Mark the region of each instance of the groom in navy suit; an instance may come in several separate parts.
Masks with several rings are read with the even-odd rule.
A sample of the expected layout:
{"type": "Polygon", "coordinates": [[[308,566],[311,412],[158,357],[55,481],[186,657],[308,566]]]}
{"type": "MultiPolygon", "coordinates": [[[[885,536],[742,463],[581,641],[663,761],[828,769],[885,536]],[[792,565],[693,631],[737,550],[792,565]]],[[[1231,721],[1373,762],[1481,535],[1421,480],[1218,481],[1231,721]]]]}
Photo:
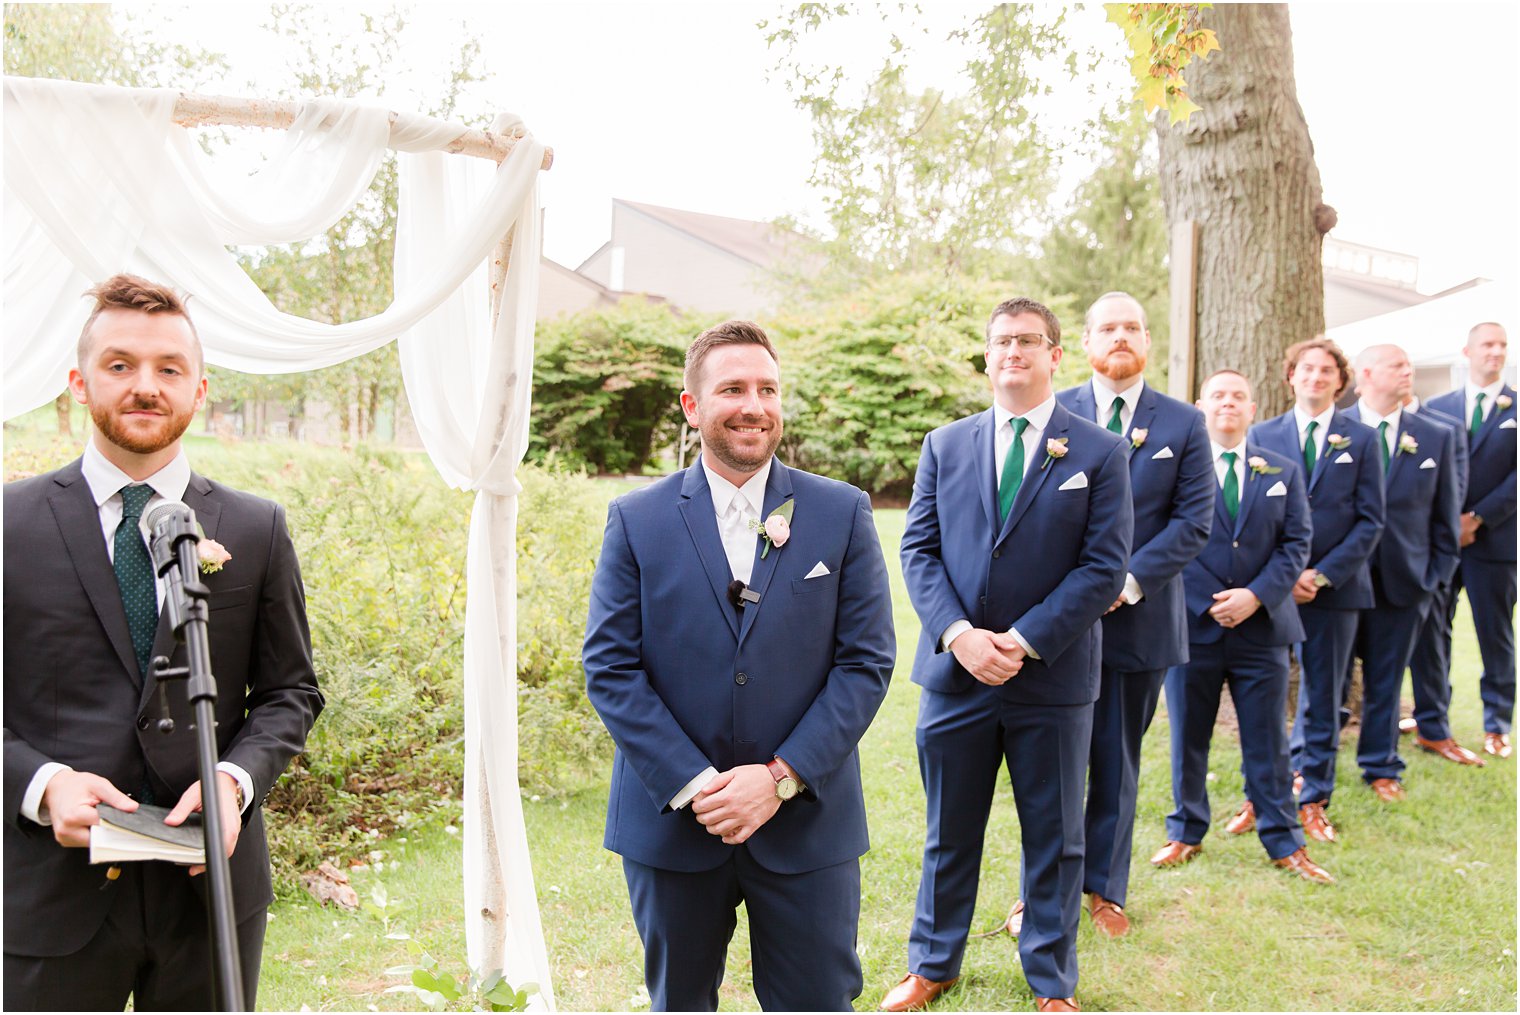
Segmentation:
{"type": "Polygon", "coordinates": [[[681,406],[703,441],[697,464],[612,502],[593,584],[583,656],[588,694],[616,743],[604,846],[622,856],[635,922],[645,948],[645,973],[653,1010],[715,1010],[740,899],[749,913],[755,993],[765,1010],[849,1010],[863,983],[855,944],[859,910],[859,858],[869,846],[856,745],[885,696],[896,653],[889,588],[867,494],[848,485],[788,468],[773,457],[782,433],[779,369],[766,333],[750,322],[730,321],[703,332],[688,349],[681,406]]]}
{"type": "Polygon", "coordinates": [[[1461,421],[1468,445],[1468,477],[1460,524],[1461,564],[1445,605],[1447,621],[1442,633],[1449,648],[1450,624],[1459,591],[1465,586],[1484,665],[1480,685],[1484,716],[1485,752],[1500,759],[1512,756],[1510,737],[1515,698],[1516,660],[1512,619],[1516,600],[1516,391],[1501,380],[1507,352],[1507,334],[1501,325],[1487,321],[1472,328],[1464,351],[1469,363],[1469,378],[1465,387],[1430,400],[1429,407],[1461,421]]]}
{"type": "Polygon", "coordinates": [[[1318,337],[1290,345],[1285,358],[1286,378],[1295,395],[1295,406],[1280,416],[1250,428],[1250,440],[1290,460],[1304,475],[1314,531],[1310,559],[1292,591],[1306,635],[1299,647],[1300,679],[1296,717],[1291,740],[1294,768],[1303,775],[1299,817],[1308,838],[1335,842],[1337,833],[1325,814],[1334,788],[1343,686],[1349,666],[1359,611],[1375,606],[1368,564],[1384,525],[1384,483],[1376,433],[1346,412],[1336,410],[1335,401],[1352,381],[1348,363],[1340,348],[1328,338],[1318,337]]]}
{"type": "MultiPolygon", "coordinates": [[[[1093,927],[1110,938],[1125,935],[1130,927],[1125,911],[1133,837],[1141,742],[1152,721],[1167,668],[1187,661],[1188,646],[1181,571],[1207,541],[1213,514],[1214,485],[1204,418],[1197,408],[1157,392],[1142,379],[1151,342],[1142,305],[1127,293],[1111,292],[1099,297],[1087,311],[1081,342],[1094,371],[1091,381],[1059,392],[1056,399],[1070,411],[1128,439],[1134,519],[1133,548],[1123,591],[1102,620],[1102,687],[1095,707],[1085,815],[1086,843],[1084,886],[1093,927]]],[[[1021,932],[1023,900],[1015,904],[1006,927],[1014,934],[1021,932]]]]}
{"type": "Polygon", "coordinates": [[[931,431],[924,441],[901,547],[905,584],[923,626],[911,677],[922,689],[917,725],[920,769],[927,797],[927,837],[906,975],[881,1003],[883,1010],[904,1011],[928,1004],[958,978],[976,897],[984,835],[1000,764],[1006,761],[1022,828],[1024,920],[1019,942],[1022,965],[1040,1010],[1075,1010],[1076,944],[1083,877],[1083,793],[1101,662],[1100,618],[1122,594],[1133,526],[1127,440],[1068,411],[1054,397],[1051,380],[1061,357],[1059,322],[1047,307],[1020,297],[1000,304],[988,320],[986,353],[994,404],[989,410],[931,431]]]}

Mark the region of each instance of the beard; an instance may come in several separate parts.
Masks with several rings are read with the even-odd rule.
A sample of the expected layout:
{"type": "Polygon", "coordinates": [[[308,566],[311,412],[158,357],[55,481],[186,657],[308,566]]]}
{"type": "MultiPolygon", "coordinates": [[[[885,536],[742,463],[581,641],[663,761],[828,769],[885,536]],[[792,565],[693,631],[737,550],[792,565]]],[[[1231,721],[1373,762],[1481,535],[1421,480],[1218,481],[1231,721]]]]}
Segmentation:
{"type": "Polygon", "coordinates": [[[713,420],[704,422],[700,429],[703,444],[721,463],[737,472],[747,474],[758,470],[774,455],[782,437],[783,429],[781,420],[764,417],[751,421],[742,419],[734,421],[741,425],[757,425],[772,424],[762,447],[756,451],[734,445],[727,427],[730,420],[713,420]]]}
{"type": "Polygon", "coordinates": [[[167,405],[135,398],[130,404],[116,408],[104,406],[91,401],[89,409],[92,420],[102,435],[113,444],[135,454],[150,454],[160,451],[177,441],[188,428],[194,417],[194,410],[176,413],[167,405]],[[129,427],[121,418],[124,413],[141,410],[161,410],[168,409],[168,413],[147,429],[129,427]]]}
{"type": "Polygon", "coordinates": [[[1111,350],[1107,355],[1092,358],[1091,365],[1096,372],[1116,382],[1128,380],[1143,373],[1148,361],[1148,356],[1133,348],[1111,350]]]}

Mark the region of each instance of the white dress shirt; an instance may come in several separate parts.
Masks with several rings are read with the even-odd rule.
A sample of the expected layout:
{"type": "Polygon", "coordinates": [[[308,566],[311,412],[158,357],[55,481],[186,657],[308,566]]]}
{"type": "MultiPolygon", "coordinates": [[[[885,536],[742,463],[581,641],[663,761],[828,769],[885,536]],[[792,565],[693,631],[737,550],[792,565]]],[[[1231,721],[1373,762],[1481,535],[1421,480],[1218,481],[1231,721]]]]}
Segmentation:
{"type": "MultiPolygon", "coordinates": [[[[1138,400],[1144,389],[1143,375],[1136,375],[1125,390],[1117,391],[1108,383],[1108,379],[1096,373],[1091,376],[1091,385],[1097,414],[1095,423],[1106,428],[1113,411],[1112,407],[1115,397],[1122,400],[1120,413],[1122,432],[1128,432],[1132,423],[1138,400]]],[[[1125,584],[1120,597],[1127,604],[1132,605],[1143,599],[1143,591],[1133,573],[1126,572],[1125,584]]]]}
{"type": "Polygon", "coordinates": [[[1326,443],[1335,407],[1333,402],[1329,409],[1317,416],[1311,417],[1301,408],[1296,405],[1293,410],[1297,427],[1298,443],[1302,453],[1305,444],[1307,429],[1310,422],[1319,423],[1315,433],[1316,449],[1316,463],[1324,457],[1326,443]]]}
{"type": "MultiPolygon", "coordinates": [[[[97,506],[107,557],[114,564],[115,534],[121,523],[124,509],[121,489],[136,482],[105,457],[91,440],[86,445],[81,464],[83,477],[97,506]]],[[[145,519],[157,505],[167,500],[182,501],[192,473],[182,447],[176,457],[159,471],[142,482],[154,490],[138,521],[139,532],[147,546],[150,536],[145,519]]],[[[30,782],[21,802],[20,813],[40,825],[51,825],[51,817],[40,807],[47,782],[59,771],[72,771],[71,767],[50,761],[39,768],[30,782]]],[[[241,767],[229,762],[220,762],[217,768],[233,776],[242,788],[244,811],[253,802],[252,778],[241,767]]],[[[156,576],[156,595],[161,609],[165,596],[165,580],[156,576]]],[[[128,794],[136,792],[137,787],[117,787],[128,794]]]]}
{"type": "MultiPolygon", "coordinates": [[[[1043,435],[1048,425],[1056,403],[1053,395],[1022,416],[1029,421],[1022,436],[1025,459],[1026,474],[1037,453],[1044,453],[1043,435]]],[[[1015,414],[995,402],[993,408],[996,425],[994,466],[996,470],[998,485],[1001,489],[1003,467],[1012,444],[1014,430],[1012,422],[1015,414]]],[[[956,637],[974,627],[969,620],[962,618],[947,627],[941,638],[942,647],[948,651],[956,637]]],[[[1020,645],[1029,657],[1037,660],[1041,657],[1013,626],[1007,632],[1020,645]]]]}
{"type": "Polygon", "coordinates": [[[1237,479],[1238,489],[1243,500],[1245,489],[1246,449],[1244,440],[1234,447],[1226,447],[1210,439],[1211,447],[1216,478],[1222,490],[1225,479],[1226,465],[1222,457],[1225,452],[1234,452],[1236,457],[1233,467],[1237,479]]]}
{"type": "Polygon", "coordinates": [[[1402,413],[1402,406],[1398,406],[1386,417],[1379,414],[1363,400],[1358,400],[1356,407],[1361,422],[1375,430],[1384,420],[1389,424],[1383,436],[1391,463],[1397,450],[1397,442],[1402,413]]]}
{"type": "Polygon", "coordinates": [[[1497,398],[1502,391],[1503,381],[1502,377],[1490,385],[1481,388],[1468,381],[1465,386],[1465,410],[1464,417],[1461,422],[1464,428],[1469,428],[1477,395],[1481,392],[1484,396],[1482,407],[1482,417],[1484,421],[1488,419],[1495,406],[1497,398]]]}

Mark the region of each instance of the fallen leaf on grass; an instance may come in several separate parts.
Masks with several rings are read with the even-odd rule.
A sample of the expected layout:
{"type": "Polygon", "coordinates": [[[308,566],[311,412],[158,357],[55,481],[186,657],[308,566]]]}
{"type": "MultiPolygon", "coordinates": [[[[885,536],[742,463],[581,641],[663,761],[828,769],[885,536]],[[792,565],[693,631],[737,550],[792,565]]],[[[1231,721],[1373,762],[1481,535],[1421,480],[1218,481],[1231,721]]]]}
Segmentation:
{"type": "Polygon", "coordinates": [[[356,892],[350,884],[348,875],[324,860],[315,871],[304,872],[300,877],[303,887],[324,906],[331,900],[344,909],[355,910],[359,905],[359,900],[356,892]]]}

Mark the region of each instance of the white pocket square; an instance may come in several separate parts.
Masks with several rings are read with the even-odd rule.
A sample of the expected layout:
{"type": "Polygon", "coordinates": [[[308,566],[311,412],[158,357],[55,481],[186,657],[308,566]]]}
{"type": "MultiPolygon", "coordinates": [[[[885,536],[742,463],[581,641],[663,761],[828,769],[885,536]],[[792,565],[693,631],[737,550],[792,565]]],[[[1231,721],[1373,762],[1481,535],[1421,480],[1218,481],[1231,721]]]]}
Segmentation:
{"type": "Polygon", "coordinates": [[[1165,446],[1152,456],[1152,460],[1166,459],[1174,458],[1174,454],[1169,446],[1165,446]]]}
{"type": "Polygon", "coordinates": [[[1287,491],[1286,485],[1283,481],[1279,480],[1267,491],[1266,496],[1270,497],[1279,496],[1285,496],[1287,491]]]}
{"type": "Polygon", "coordinates": [[[827,575],[831,573],[821,560],[804,576],[804,580],[827,575]]]}
{"type": "Polygon", "coordinates": [[[1089,484],[1085,473],[1079,472],[1063,483],[1058,489],[1058,491],[1073,490],[1087,488],[1089,484]]]}
{"type": "Polygon", "coordinates": [[[1438,467],[1433,459],[1428,458],[1418,467],[1422,470],[1427,469],[1433,469],[1438,467]]]}
{"type": "Polygon", "coordinates": [[[1508,419],[1499,424],[1499,429],[1516,429],[1517,423],[1515,419],[1508,419]]]}
{"type": "Polygon", "coordinates": [[[1333,460],[1335,464],[1352,463],[1354,460],[1349,452],[1343,452],[1333,460]]]}

